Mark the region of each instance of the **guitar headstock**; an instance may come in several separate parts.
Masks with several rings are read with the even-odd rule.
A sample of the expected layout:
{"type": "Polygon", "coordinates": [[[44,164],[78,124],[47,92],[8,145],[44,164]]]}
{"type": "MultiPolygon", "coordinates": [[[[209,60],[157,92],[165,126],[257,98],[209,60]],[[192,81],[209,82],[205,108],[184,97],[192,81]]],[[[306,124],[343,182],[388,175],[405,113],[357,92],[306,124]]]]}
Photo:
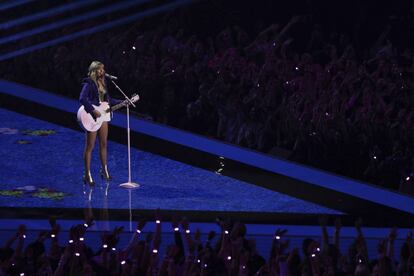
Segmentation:
{"type": "Polygon", "coordinates": [[[133,94],[131,98],[131,101],[134,103],[138,101],[139,99],[140,98],[138,94],[133,94]]]}
{"type": "MultiPolygon", "coordinates": [[[[133,94],[130,99],[132,103],[134,103],[138,101],[140,97],[139,96],[138,94],[133,94]]],[[[128,100],[124,100],[122,103],[123,106],[124,104],[124,106],[129,104],[129,101],[128,100]]]]}

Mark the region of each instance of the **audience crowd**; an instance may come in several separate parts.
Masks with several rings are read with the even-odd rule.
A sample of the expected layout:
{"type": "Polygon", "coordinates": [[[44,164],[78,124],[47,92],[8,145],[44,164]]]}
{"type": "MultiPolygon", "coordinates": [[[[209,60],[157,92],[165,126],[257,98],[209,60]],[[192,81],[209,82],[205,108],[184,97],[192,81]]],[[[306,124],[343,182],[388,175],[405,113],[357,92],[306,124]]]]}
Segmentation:
{"type": "Polygon", "coordinates": [[[60,227],[54,219],[50,220],[51,229],[40,233],[36,241],[25,245],[26,229],[23,224],[0,250],[0,275],[241,275],[278,275],[282,276],[305,275],[356,275],[360,276],[367,275],[389,276],[396,275],[414,275],[414,255],[411,231],[401,246],[398,257],[394,252],[394,243],[397,237],[397,229],[392,229],[387,237],[379,242],[376,256],[369,256],[360,220],[355,223],[357,235],[346,252],[341,252],[340,245],[341,219],[336,219],[332,241],[328,236],[326,217],[320,220],[322,234],[320,241],[306,237],[302,242],[302,248],[290,248],[287,230],[277,229],[273,237],[269,241],[272,245],[268,256],[261,256],[256,249],[256,240],[248,238],[245,224],[238,222],[220,221],[221,233],[210,232],[206,240],[202,241],[200,231],[191,232],[188,221],[184,218],[180,221],[174,217],[171,222],[171,230],[174,236],[174,242],[166,246],[165,254],[160,257],[161,231],[161,218],[156,214],[155,219],[156,231],[144,235],[146,220],[139,221],[128,245],[124,249],[117,246],[122,228],[118,227],[111,232],[102,232],[102,242],[97,251],[93,251],[85,239],[89,228],[94,223],[90,221],[71,227],[68,242],[60,239],[60,227]],[[50,238],[50,246],[44,243],[50,238]]]}
{"type": "MultiPolygon", "coordinates": [[[[5,67],[0,70],[5,78],[77,98],[80,90],[80,79],[84,77],[89,63],[96,59],[106,64],[107,71],[118,76],[121,87],[132,93],[139,92],[141,100],[136,111],[142,117],[262,152],[271,154],[343,175],[402,191],[409,190],[414,183],[413,133],[414,115],[413,73],[414,63],[412,32],[414,21],[412,15],[382,16],[370,15],[371,9],[362,7],[354,13],[360,15],[350,19],[347,28],[317,17],[318,10],[287,18],[281,11],[262,17],[248,10],[240,11],[238,6],[220,7],[218,1],[205,1],[161,16],[157,16],[71,42],[31,53],[13,61],[14,72],[5,67]]],[[[120,97],[113,88],[113,97],[120,97]]]]}

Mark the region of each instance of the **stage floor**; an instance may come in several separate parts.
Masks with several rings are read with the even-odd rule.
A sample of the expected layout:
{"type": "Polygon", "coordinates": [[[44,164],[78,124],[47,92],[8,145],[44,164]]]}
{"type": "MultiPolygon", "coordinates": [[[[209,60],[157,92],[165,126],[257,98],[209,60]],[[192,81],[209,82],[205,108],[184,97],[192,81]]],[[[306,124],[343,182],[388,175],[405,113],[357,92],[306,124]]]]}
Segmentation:
{"type": "Polygon", "coordinates": [[[113,177],[112,181],[108,183],[99,178],[98,142],[94,150],[92,170],[96,185],[92,190],[82,182],[83,168],[82,154],[84,143],[84,133],[0,108],[0,153],[2,157],[0,163],[0,208],[18,208],[21,215],[24,208],[31,213],[35,210],[39,211],[52,209],[64,213],[65,209],[79,209],[86,208],[131,210],[152,210],[157,209],[183,211],[278,213],[324,214],[342,214],[341,212],[327,208],[251,184],[133,148],[131,152],[132,164],[132,180],[139,183],[141,188],[129,191],[119,187],[117,185],[128,180],[127,149],[125,145],[109,141],[108,148],[108,164],[113,177]]]}

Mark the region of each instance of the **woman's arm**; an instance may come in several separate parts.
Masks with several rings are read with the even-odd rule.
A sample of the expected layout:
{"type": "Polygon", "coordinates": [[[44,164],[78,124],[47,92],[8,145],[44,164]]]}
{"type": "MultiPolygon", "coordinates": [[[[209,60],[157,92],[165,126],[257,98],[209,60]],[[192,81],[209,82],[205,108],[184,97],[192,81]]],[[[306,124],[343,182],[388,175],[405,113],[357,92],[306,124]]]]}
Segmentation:
{"type": "Polygon", "coordinates": [[[184,218],[183,218],[181,222],[181,225],[184,232],[184,236],[186,241],[187,247],[187,253],[185,257],[184,267],[183,268],[183,272],[185,276],[190,275],[191,268],[194,263],[195,259],[195,245],[190,232],[188,219],[184,218]]]}
{"type": "Polygon", "coordinates": [[[387,248],[386,255],[392,260],[394,256],[394,242],[397,236],[397,228],[393,228],[388,236],[387,243],[387,248]]]}
{"type": "Polygon", "coordinates": [[[88,83],[84,83],[80,94],[79,101],[84,107],[86,112],[91,113],[94,109],[94,108],[88,99],[88,96],[90,92],[90,84],[88,83]]]}
{"type": "Polygon", "coordinates": [[[335,223],[334,238],[334,244],[337,249],[340,250],[340,232],[342,224],[341,220],[339,217],[335,219],[335,223]]]}
{"type": "Polygon", "coordinates": [[[368,252],[365,238],[363,234],[361,226],[362,224],[362,219],[360,218],[355,222],[355,226],[357,233],[358,237],[357,238],[357,243],[358,249],[360,252],[358,253],[362,254],[365,259],[368,260],[368,252]]]}
{"type": "Polygon", "coordinates": [[[154,236],[153,235],[152,250],[149,264],[147,268],[146,275],[153,275],[157,273],[159,260],[159,249],[161,241],[161,217],[159,213],[159,209],[157,209],[156,212],[155,216],[156,222],[156,228],[154,236]]]}
{"type": "Polygon", "coordinates": [[[171,220],[171,224],[173,229],[174,237],[175,244],[178,249],[174,257],[174,261],[177,261],[177,259],[184,259],[184,245],[181,234],[179,230],[179,223],[177,217],[174,215],[173,215],[171,220]]]}
{"type": "Polygon", "coordinates": [[[322,250],[326,252],[327,248],[328,250],[329,242],[329,237],[327,229],[327,217],[321,216],[319,219],[319,223],[321,227],[322,233],[322,250]]]}

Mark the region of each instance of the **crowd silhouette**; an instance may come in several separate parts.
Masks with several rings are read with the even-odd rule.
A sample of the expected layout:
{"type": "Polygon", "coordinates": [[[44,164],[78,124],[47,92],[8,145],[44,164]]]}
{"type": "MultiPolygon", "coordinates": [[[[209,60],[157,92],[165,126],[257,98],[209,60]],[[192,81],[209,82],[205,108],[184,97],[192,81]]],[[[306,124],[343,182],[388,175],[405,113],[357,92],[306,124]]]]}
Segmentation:
{"type": "Polygon", "coordinates": [[[321,235],[320,239],[304,238],[302,242],[302,248],[292,248],[287,237],[287,230],[278,228],[268,242],[272,243],[271,250],[267,256],[261,256],[256,249],[256,240],[248,237],[244,223],[220,220],[221,233],[210,231],[205,240],[201,240],[201,232],[197,229],[193,234],[190,230],[190,224],[186,218],[179,219],[174,215],[171,220],[171,228],[163,231],[161,217],[157,211],[155,218],[155,233],[145,232],[146,219],[142,219],[138,222],[128,245],[124,249],[118,246],[119,236],[124,228],[117,227],[111,232],[101,232],[101,243],[97,251],[92,250],[91,245],[86,242],[89,228],[93,225],[93,220],[73,226],[69,233],[69,240],[65,241],[60,238],[60,226],[55,219],[50,219],[50,230],[40,232],[36,241],[26,245],[26,228],[23,224],[0,250],[0,275],[241,275],[273,275],[277,276],[310,275],[379,275],[383,276],[398,275],[414,275],[414,253],[412,241],[412,231],[408,234],[399,250],[399,255],[396,255],[394,245],[398,233],[396,228],[391,229],[390,234],[379,242],[376,256],[369,256],[360,219],[355,222],[356,236],[346,252],[341,252],[340,245],[341,219],[335,219],[333,237],[328,237],[327,218],[320,217],[321,235]],[[163,234],[169,231],[173,232],[174,242],[166,246],[165,254],[161,257],[160,246],[163,234]]]}

